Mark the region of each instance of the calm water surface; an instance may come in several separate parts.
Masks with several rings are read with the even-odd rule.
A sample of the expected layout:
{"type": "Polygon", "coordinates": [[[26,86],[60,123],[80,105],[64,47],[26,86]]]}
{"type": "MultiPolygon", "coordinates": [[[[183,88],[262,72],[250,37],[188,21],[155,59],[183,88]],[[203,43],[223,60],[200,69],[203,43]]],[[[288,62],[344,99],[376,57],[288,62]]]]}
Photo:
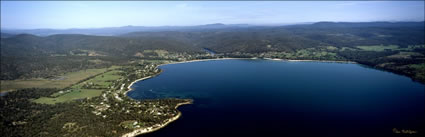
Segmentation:
{"type": "Polygon", "coordinates": [[[128,95],[135,99],[176,97],[177,98],[194,98],[194,104],[178,107],[183,114],[181,118],[160,130],[143,136],[161,137],[166,136],[198,137],[211,136],[323,136],[394,136],[393,128],[415,130],[422,134],[424,127],[424,85],[413,81],[406,77],[353,64],[309,62],[293,62],[262,60],[245,60],[222,60],[165,65],[160,67],[165,71],[156,77],[135,83],[128,95]]]}

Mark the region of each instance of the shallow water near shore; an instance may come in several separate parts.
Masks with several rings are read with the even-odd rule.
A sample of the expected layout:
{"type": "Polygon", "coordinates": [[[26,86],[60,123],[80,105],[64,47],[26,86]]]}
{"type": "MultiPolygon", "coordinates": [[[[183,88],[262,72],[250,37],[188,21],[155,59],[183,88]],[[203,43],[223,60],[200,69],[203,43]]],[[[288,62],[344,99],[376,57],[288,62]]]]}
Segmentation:
{"type": "Polygon", "coordinates": [[[171,97],[180,98],[194,98],[194,104],[186,105],[179,107],[182,117],[162,129],[142,136],[183,136],[187,137],[222,136],[228,135],[233,136],[370,136],[392,136],[397,134],[393,133],[393,128],[412,130],[422,134],[424,126],[424,85],[413,81],[406,77],[387,72],[364,67],[356,64],[313,62],[295,62],[264,60],[240,59],[232,59],[164,65],[160,67],[164,72],[153,78],[137,82],[132,86],[133,90],[126,94],[135,99],[167,98],[171,97]]]}

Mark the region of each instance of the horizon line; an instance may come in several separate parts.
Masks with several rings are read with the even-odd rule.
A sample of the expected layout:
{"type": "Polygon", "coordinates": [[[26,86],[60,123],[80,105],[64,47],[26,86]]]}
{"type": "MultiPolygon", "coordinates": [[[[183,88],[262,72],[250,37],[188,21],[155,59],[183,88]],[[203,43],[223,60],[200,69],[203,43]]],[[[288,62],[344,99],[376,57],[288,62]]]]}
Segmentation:
{"type": "Polygon", "coordinates": [[[190,27],[199,26],[214,25],[218,24],[219,25],[243,25],[262,26],[282,26],[295,25],[299,25],[303,24],[304,25],[318,23],[322,22],[339,23],[362,23],[381,22],[395,23],[408,22],[425,22],[425,20],[418,21],[406,20],[404,21],[325,21],[307,22],[279,23],[271,23],[267,24],[261,23],[256,24],[242,23],[229,24],[221,23],[210,23],[206,24],[190,25],[170,25],[152,26],[146,25],[148,26],[138,25],[129,25],[119,26],[99,27],[85,27],[77,28],[79,27],[61,28],[10,28],[0,27],[0,30],[50,30],[63,30],[82,29],[99,29],[114,28],[133,27],[153,27],[151,28],[158,27],[190,27]]]}

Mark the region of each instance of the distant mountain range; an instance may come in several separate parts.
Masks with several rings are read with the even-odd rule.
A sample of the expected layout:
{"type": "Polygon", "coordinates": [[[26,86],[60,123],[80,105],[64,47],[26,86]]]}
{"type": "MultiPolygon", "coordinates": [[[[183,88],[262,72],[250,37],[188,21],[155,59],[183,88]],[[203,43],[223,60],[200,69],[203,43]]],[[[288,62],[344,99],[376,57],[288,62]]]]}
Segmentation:
{"type": "Polygon", "coordinates": [[[117,27],[95,28],[84,28],[62,29],[3,29],[1,30],[3,38],[12,36],[18,34],[30,34],[40,36],[46,36],[60,34],[81,34],[86,35],[109,36],[116,36],[134,32],[150,32],[173,31],[209,31],[217,29],[225,29],[234,28],[232,29],[240,28],[267,27],[288,26],[292,26],[317,27],[323,28],[330,27],[390,27],[401,26],[399,27],[418,26],[423,26],[424,22],[420,22],[328,22],[306,23],[295,24],[279,25],[260,25],[238,24],[225,24],[219,23],[202,25],[192,26],[159,26],[155,27],[141,26],[129,26],[117,27]]]}
{"type": "Polygon", "coordinates": [[[13,34],[30,34],[40,36],[46,36],[60,34],[81,34],[88,35],[109,36],[113,36],[120,35],[132,32],[144,31],[145,32],[171,31],[182,31],[205,30],[215,29],[234,28],[241,28],[254,26],[255,25],[241,24],[235,24],[227,25],[219,23],[212,24],[193,26],[160,26],[156,27],[138,26],[129,26],[117,27],[95,28],[85,28],[81,29],[77,28],[71,29],[1,29],[2,33],[13,34]]]}
{"type": "Polygon", "coordinates": [[[331,27],[371,27],[417,27],[424,26],[425,21],[420,21],[422,22],[318,22],[313,24],[312,26],[317,27],[324,27],[322,28],[331,27]]]}
{"type": "Polygon", "coordinates": [[[402,46],[424,44],[424,22],[373,22],[361,23],[339,22],[320,22],[311,24],[279,26],[258,26],[242,24],[233,25],[213,24],[197,26],[175,27],[142,27],[130,26],[115,28],[87,29],[51,30],[50,29],[42,30],[2,31],[1,48],[1,56],[31,56],[57,54],[62,54],[77,50],[84,50],[95,51],[102,55],[121,56],[132,56],[139,52],[149,49],[160,49],[172,52],[205,52],[201,49],[207,48],[219,53],[243,52],[248,53],[256,53],[274,51],[293,51],[297,49],[321,46],[338,46],[385,45],[397,45],[402,46]],[[114,35],[112,36],[92,36],[97,34],[100,35],[114,35]]]}
{"type": "Polygon", "coordinates": [[[2,31],[1,36],[1,38],[6,38],[11,37],[17,35],[17,34],[3,33],[2,31]]]}

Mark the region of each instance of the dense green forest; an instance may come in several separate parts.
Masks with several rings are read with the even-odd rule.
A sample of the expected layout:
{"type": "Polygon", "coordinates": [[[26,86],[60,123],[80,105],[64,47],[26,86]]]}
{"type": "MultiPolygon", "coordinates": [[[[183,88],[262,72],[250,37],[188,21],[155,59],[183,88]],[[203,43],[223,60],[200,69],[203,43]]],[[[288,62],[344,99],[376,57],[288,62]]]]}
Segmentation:
{"type": "Polygon", "coordinates": [[[414,56],[407,58],[382,58],[382,57],[399,54],[402,50],[369,51],[361,50],[357,46],[387,46],[396,45],[400,49],[418,45],[424,45],[424,22],[403,22],[393,23],[387,22],[347,23],[321,22],[307,25],[273,26],[231,26],[223,27],[223,24],[210,26],[206,29],[166,29],[162,31],[154,31],[132,32],[118,36],[95,36],[75,34],[67,34],[53,35],[44,37],[27,34],[12,35],[3,34],[7,37],[1,39],[1,80],[8,80],[40,77],[45,78],[71,71],[93,68],[105,67],[113,65],[122,65],[137,59],[161,59],[182,60],[197,55],[205,54],[205,48],[225,56],[240,57],[254,57],[263,53],[277,52],[286,53],[296,53],[300,50],[307,49],[319,49],[330,46],[342,49],[347,47],[355,50],[333,51],[338,57],[326,57],[290,56],[282,56],[278,58],[289,59],[347,60],[355,61],[367,65],[405,74],[411,76],[417,73],[404,67],[394,69],[394,66],[402,66],[408,64],[423,64],[424,47],[410,50],[414,56]],[[393,65],[378,65],[388,63],[393,65]]]}
{"type": "Polygon", "coordinates": [[[144,50],[152,50],[159,49],[171,52],[180,52],[193,53],[202,52],[202,48],[208,48],[219,53],[243,52],[250,53],[256,53],[272,51],[292,51],[296,49],[323,46],[349,47],[358,46],[383,45],[397,45],[403,47],[410,45],[419,45],[424,44],[424,22],[406,23],[331,23],[324,22],[310,25],[276,26],[278,27],[249,27],[241,28],[237,27],[231,28],[201,30],[145,32],[134,32],[118,36],[96,36],[68,34],[55,35],[44,37],[26,34],[17,35],[13,37],[5,38],[1,39],[1,56],[42,56],[79,54],[77,52],[90,52],[94,55],[115,56],[132,56],[144,50]]]}

